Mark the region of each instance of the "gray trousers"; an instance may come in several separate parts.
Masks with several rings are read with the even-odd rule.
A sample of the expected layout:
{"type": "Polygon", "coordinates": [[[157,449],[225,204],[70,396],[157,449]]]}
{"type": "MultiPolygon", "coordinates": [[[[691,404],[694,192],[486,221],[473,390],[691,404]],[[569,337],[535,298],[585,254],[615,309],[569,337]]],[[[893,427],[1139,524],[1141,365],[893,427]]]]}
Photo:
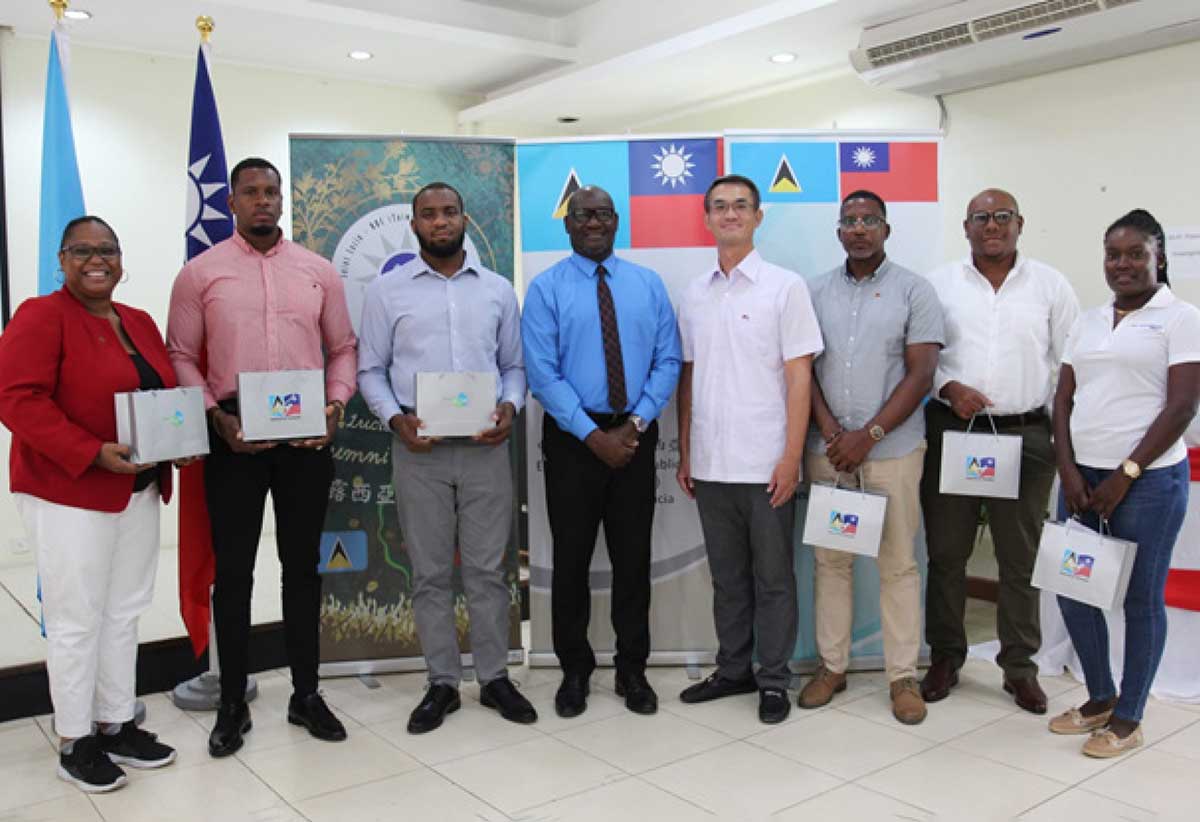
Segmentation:
{"type": "Polygon", "coordinates": [[[453,587],[456,542],[460,557],[462,584],[466,595],[471,649],[478,680],[481,684],[506,675],[510,606],[510,590],[503,561],[511,532],[513,495],[508,444],[489,446],[466,442],[436,443],[431,453],[412,453],[398,439],[393,441],[393,477],[400,523],[413,571],[413,606],[416,625],[431,683],[458,686],[462,676],[453,587]]]}
{"type": "Polygon", "coordinates": [[[755,678],[759,687],[787,689],[791,679],[789,663],[795,648],[798,626],[797,586],[793,569],[795,498],[779,508],[772,508],[765,484],[721,483],[695,480],[694,487],[714,588],[713,611],[719,646],[717,656],[718,671],[723,678],[738,680],[750,677],[755,649],[760,666],[755,678]]]}

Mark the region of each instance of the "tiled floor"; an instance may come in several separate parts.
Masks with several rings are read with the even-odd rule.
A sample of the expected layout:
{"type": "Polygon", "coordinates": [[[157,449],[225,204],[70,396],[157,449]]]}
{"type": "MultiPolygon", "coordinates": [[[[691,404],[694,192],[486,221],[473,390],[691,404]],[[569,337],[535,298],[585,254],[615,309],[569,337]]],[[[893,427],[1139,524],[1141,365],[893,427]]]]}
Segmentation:
{"type": "MultiPolygon", "coordinates": [[[[325,696],[349,727],[350,739],[342,744],[321,743],[283,721],[290,684],[282,672],[264,674],[245,748],[232,759],[210,760],[204,742],[213,716],[182,714],[161,694],[148,698],[148,727],[181,750],[177,764],[157,772],[131,772],[130,786],[109,796],[87,797],[57,779],[47,717],[0,724],[0,820],[52,820],[276,822],[287,820],[395,820],[556,822],[560,820],[929,820],[1195,820],[1200,766],[1200,707],[1151,702],[1145,720],[1148,747],[1117,762],[1090,761],[1077,752],[1083,739],[1051,736],[1043,718],[1020,712],[999,689],[999,671],[987,661],[970,660],[960,687],[919,726],[903,727],[889,717],[885,679],[877,672],[852,675],[849,689],[830,706],[813,712],[794,709],[787,723],[769,728],[756,722],[754,695],[697,706],[682,705],[676,696],[689,680],[677,667],[650,670],[662,707],[653,718],[631,715],[611,691],[612,672],[597,672],[587,713],[565,721],[552,713],[557,671],[511,669],[542,715],[535,726],[513,726],[479,704],[476,685],[463,686],[463,708],[432,734],[412,737],[403,727],[423,688],[423,674],[382,675],[373,689],[356,678],[324,681],[325,696]]],[[[1069,678],[1045,678],[1053,712],[1084,700],[1082,687],[1069,678]]]]}

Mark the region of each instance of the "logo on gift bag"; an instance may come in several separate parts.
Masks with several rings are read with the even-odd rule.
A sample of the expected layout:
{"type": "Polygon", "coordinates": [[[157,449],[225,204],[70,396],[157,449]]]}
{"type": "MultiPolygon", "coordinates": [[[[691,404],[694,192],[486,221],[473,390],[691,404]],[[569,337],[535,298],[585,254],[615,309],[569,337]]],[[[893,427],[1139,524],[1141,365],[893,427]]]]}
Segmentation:
{"type": "Polygon", "coordinates": [[[1064,576],[1085,581],[1090,579],[1094,564],[1094,557],[1090,555],[1079,553],[1071,549],[1065,549],[1060,572],[1064,576]]]}
{"type": "Polygon", "coordinates": [[[454,406],[461,408],[467,407],[469,400],[468,395],[464,392],[459,392],[452,400],[454,406]]]}
{"type": "Polygon", "coordinates": [[[174,413],[165,417],[163,421],[178,428],[182,427],[184,423],[184,415],[182,411],[177,408],[174,413]]]}
{"type": "Polygon", "coordinates": [[[966,479],[991,481],[995,479],[996,471],[996,461],[994,457],[977,456],[968,456],[966,459],[966,479]]]}
{"type": "Polygon", "coordinates": [[[273,420],[280,420],[302,416],[301,396],[298,392],[287,394],[272,394],[268,396],[269,418],[273,420]]]}
{"type": "Polygon", "coordinates": [[[859,515],[832,510],[830,514],[829,525],[829,533],[836,535],[852,537],[856,535],[859,519],[859,515]]]}

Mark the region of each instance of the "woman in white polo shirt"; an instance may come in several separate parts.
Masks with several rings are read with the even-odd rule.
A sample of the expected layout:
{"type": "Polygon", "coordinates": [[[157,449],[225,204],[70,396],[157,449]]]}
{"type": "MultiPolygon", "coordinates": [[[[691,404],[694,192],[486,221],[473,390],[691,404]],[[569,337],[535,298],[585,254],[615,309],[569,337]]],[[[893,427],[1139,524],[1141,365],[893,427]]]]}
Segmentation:
{"type": "Polygon", "coordinates": [[[1103,758],[1118,756],[1142,744],[1141,718],[1166,640],[1164,588],[1173,549],[1184,518],[1189,485],[1188,455],[1181,436],[1195,414],[1200,393],[1200,309],[1175,297],[1168,286],[1163,230],[1150,214],[1139,208],[1110,225],[1104,237],[1104,269],[1114,299],[1081,315],[1068,337],[1054,404],[1055,447],[1061,483],[1059,516],[1076,515],[1095,530],[1105,519],[1114,536],[1138,543],[1125,605],[1125,632],[1123,677],[1119,691],[1113,681],[1106,621],[1101,609],[1059,596],[1059,606],[1084,671],[1089,701],[1049,721],[1050,731],[1063,734],[1092,734],[1082,748],[1085,755],[1103,758]]]}

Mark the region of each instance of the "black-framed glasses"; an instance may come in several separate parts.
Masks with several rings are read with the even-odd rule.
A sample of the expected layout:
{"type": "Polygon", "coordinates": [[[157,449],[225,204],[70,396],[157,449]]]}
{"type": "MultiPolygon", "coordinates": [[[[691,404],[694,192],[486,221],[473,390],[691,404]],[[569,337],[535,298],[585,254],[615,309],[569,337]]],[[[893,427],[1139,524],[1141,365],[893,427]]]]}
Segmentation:
{"type": "Polygon", "coordinates": [[[85,244],[76,244],[64,247],[60,250],[67,254],[75,261],[79,263],[87,262],[93,256],[99,256],[102,260],[111,262],[121,257],[121,250],[119,246],[112,244],[104,244],[96,246],[85,244]]]}
{"type": "Polygon", "coordinates": [[[574,208],[569,211],[569,215],[576,223],[583,224],[590,222],[593,218],[602,224],[609,224],[616,218],[616,211],[612,208],[574,208]]]}
{"type": "Polygon", "coordinates": [[[861,225],[868,229],[874,229],[879,227],[886,222],[884,218],[874,215],[866,215],[864,216],[853,216],[841,217],[838,221],[838,226],[846,230],[852,230],[859,225],[861,225]]]}
{"type": "Polygon", "coordinates": [[[980,227],[986,226],[989,220],[993,221],[999,226],[1003,226],[1009,224],[1018,216],[1016,211],[1012,209],[999,209],[991,212],[985,211],[976,211],[968,215],[968,221],[974,225],[980,227]]]}

